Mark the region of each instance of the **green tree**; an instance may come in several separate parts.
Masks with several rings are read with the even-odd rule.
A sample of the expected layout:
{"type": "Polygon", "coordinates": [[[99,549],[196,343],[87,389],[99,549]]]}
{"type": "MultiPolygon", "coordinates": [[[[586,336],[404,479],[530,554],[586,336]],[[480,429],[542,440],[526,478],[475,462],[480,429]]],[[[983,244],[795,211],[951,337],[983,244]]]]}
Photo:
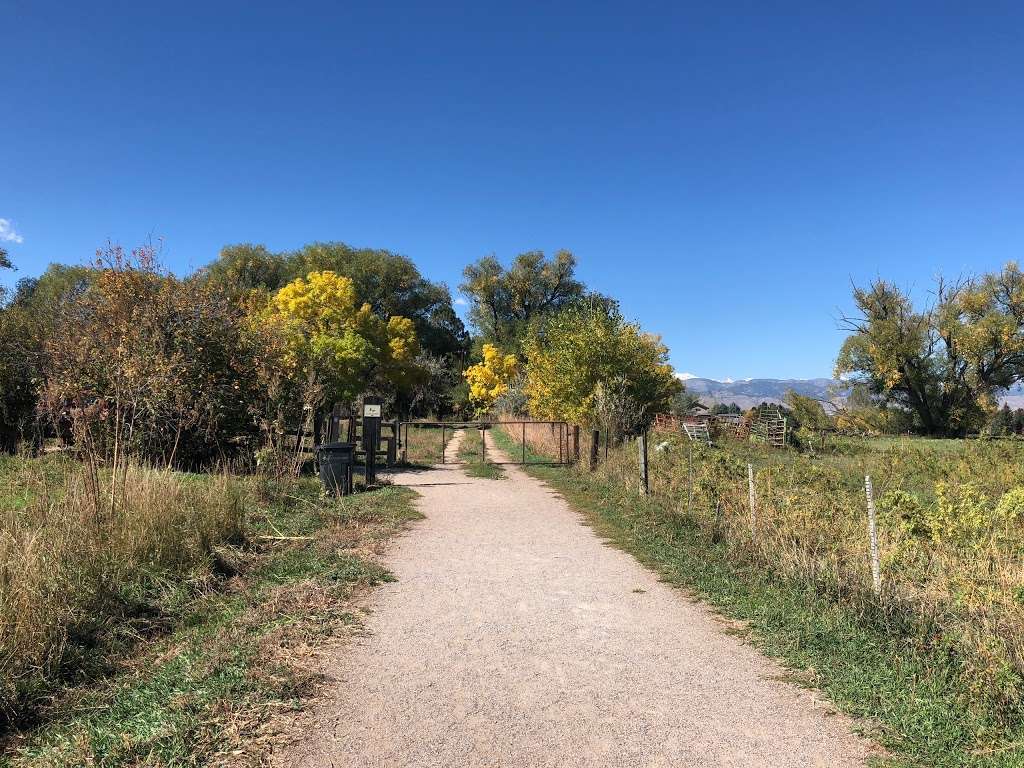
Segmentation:
{"type": "Polygon", "coordinates": [[[617,309],[601,301],[583,300],[565,307],[544,321],[533,325],[524,343],[526,355],[526,379],[524,388],[532,415],[540,418],[566,420],[584,426],[601,426],[619,433],[640,431],[652,422],[655,414],[667,411],[672,397],[683,388],[668,362],[668,351],[658,337],[643,332],[637,325],[626,322],[617,309]]]}
{"type": "MultiPolygon", "coordinates": [[[[3,306],[4,292],[0,286],[0,452],[14,452],[34,411],[37,399],[38,374],[37,365],[37,348],[25,311],[13,306],[3,306]]],[[[14,269],[6,252],[0,248],[0,269],[14,269]]]]}
{"type": "Polygon", "coordinates": [[[517,352],[531,321],[556,312],[562,307],[584,295],[584,285],[575,278],[576,259],[569,251],[559,250],[548,260],[540,250],[519,254],[507,270],[494,256],[485,257],[465,268],[460,290],[470,300],[469,321],[483,340],[517,352]]]}
{"type": "Polygon", "coordinates": [[[273,296],[265,316],[267,323],[279,329],[288,345],[287,365],[291,375],[308,382],[307,405],[314,409],[335,401],[352,401],[366,392],[409,391],[424,376],[415,362],[420,350],[413,323],[408,318],[393,316],[386,320],[375,314],[368,303],[359,304],[353,280],[324,270],[292,281],[273,296]]]}
{"type": "Polygon", "coordinates": [[[468,335],[453,307],[450,292],[445,285],[426,280],[409,257],[378,249],[355,248],[340,242],[315,242],[291,252],[272,253],[264,245],[242,244],[226,246],[215,261],[203,270],[207,278],[238,297],[259,290],[274,293],[292,281],[314,272],[328,271],[351,280],[357,296],[385,321],[397,316],[411,319],[415,326],[418,340],[425,351],[437,357],[460,358],[468,350],[468,335]]]}
{"type": "Polygon", "coordinates": [[[841,349],[836,366],[836,375],[849,375],[866,386],[886,404],[895,404],[914,414],[919,431],[932,435],[956,435],[981,426],[995,406],[997,392],[1024,377],[1024,276],[1014,263],[998,273],[952,285],[939,281],[933,306],[917,311],[909,298],[891,283],[877,281],[867,289],[855,288],[854,299],[860,314],[842,319],[842,327],[851,332],[841,349]]]}

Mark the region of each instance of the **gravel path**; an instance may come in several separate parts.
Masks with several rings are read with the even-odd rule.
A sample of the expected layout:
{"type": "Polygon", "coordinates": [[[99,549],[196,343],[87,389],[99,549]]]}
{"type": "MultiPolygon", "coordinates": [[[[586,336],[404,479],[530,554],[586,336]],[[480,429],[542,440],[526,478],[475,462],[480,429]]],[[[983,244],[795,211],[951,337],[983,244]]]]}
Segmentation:
{"type": "Polygon", "coordinates": [[[398,541],[387,561],[400,580],[374,591],[366,633],[331,657],[328,672],[336,680],[306,725],[304,739],[280,765],[325,766],[663,766],[840,767],[865,765],[869,746],[851,734],[849,723],[813,694],[778,680],[783,670],[729,634],[710,612],[661,582],[627,554],[604,545],[555,492],[514,467],[503,480],[471,479],[455,466],[395,475],[420,493],[419,509],[427,516],[398,541]]]}

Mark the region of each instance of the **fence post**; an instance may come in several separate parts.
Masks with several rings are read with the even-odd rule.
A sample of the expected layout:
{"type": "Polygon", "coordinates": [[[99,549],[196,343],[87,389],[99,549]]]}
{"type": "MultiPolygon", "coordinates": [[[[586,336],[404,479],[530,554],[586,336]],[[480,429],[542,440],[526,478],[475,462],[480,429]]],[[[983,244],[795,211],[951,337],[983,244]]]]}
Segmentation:
{"type": "Polygon", "coordinates": [[[593,430],[591,434],[590,456],[589,463],[589,469],[592,473],[596,469],[598,461],[598,454],[600,442],[600,432],[597,430],[593,430]]]}
{"type": "Polygon", "coordinates": [[[871,571],[874,592],[877,597],[881,595],[881,581],[879,551],[877,532],[875,505],[873,495],[873,488],[870,475],[865,475],[865,489],[868,512],[868,527],[871,571]]]}
{"type": "Polygon", "coordinates": [[[688,514],[692,515],[693,489],[693,469],[692,464],[693,442],[691,439],[688,443],[688,514]]]}
{"type": "Polygon", "coordinates": [[[441,428],[441,465],[445,464],[445,443],[446,445],[445,437],[446,425],[442,423],[441,428]]]}
{"type": "Polygon", "coordinates": [[[579,425],[574,425],[573,430],[573,460],[575,464],[578,464],[580,460],[580,429],[579,425]]]}
{"type": "Polygon", "coordinates": [[[398,419],[394,419],[391,423],[392,431],[392,438],[388,446],[388,450],[387,461],[389,466],[394,466],[397,462],[397,446],[400,439],[400,427],[398,419]]]}
{"type": "Polygon", "coordinates": [[[648,493],[648,463],[647,434],[646,430],[637,437],[639,468],[639,494],[645,497],[648,493]]]}
{"type": "Polygon", "coordinates": [[[481,462],[484,463],[486,462],[486,432],[482,425],[479,429],[479,433],[481,442],[481,462]]]}
{"type": "Polygon", "coordinates": [[[404,426],[404,438],[402,441],[402,458],[403,464],[408,462],[408,435],[409,425],[407,421],[404,426]]]}
{"type": "Polygon", "coordinates": [[[754,476],[752,464],[748,462],[748,483],[749,505],[751,535],[754,537],[756,532],[756,502],[754,482],[754,476]]]}

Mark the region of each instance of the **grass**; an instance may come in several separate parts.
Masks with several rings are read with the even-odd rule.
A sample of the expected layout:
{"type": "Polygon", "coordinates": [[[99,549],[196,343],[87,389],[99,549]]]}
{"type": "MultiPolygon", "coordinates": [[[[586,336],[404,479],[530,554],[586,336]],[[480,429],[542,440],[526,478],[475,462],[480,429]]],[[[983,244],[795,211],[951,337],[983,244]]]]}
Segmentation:
{"type": "MultiPolygon", "coordinates": [[[[859,718],[866,731],[888,750],[887,765],[992,768],[1024,765],[1024,719],[1021,712],[1021,676],[1013,658],[1020,638],[1019,610],[1007,601],[1006,584],[1021,584],[1019,561],[1008,559],[1016,544],[997,558],[993,541],[952,543],[910,540],[895,530],[895,520],[884,515],[885,591],[880,601],[872,595],[867,568],[862,486],[864,471],[876,473],[884,492],[898,488],[917,494],[922,505],[938,505],[934,484],[975,482],[993,500],[1022,482],[1021,445],[904,440],[862,444],[859,449],[813,458],[741,444],[694,451],[692,502],[687,484],[691,474],[689,446],[673,439],[664,451],[651,453],[652,495],[642,499],[635,491],[635,445],[615,449],[595,474],[578,468],[531,466],[526,470],[559,490],[604,536],[679,587],[715,606],[721,613],[737,621],[750,641],[791,668],[795,681],[821,689],[843,710],[859,718]],[[749,512],[742,503],[746,460],[756,463],[760,512],[756,539],[749,535],[749,512]],[[988,591],[980,595],[976,581],[989,572],[988,591]]],[[[499,444],[512,445],[508,435],[495,435],[499,444]]]]}
{"type": "Polygon", "coordinates": [[[404,447],[406,464],[417,466],[429,466],[441,463],[443,458],[442,443],[442,437],[444,448],[449,444],[454,434],[454,430],[438,426],[420,425],[413,423],[409,423],[407,432],[403,429],[403,439],[407,441],[404,447]]]}
{"type": "MultiPolygon", "coordinates": [[[[212,548],[209,559],[187,570],[116,584],[122,602],[132,610],[94,618],[121,631],[67,636],[79,645],[74,655],[91,660],[87,668],[66,662],[62,676],[48,678],[44,695],[21,701],[22,709],[3,735],[0,765],[16,768],[31,766],[172,766],[213,764],[262,765],[268,751],[288,725],[288,716],[322,681],[311,654],[318,644],[350,632],[360,621],[353,602],[359,590],[392,578],[374,559],[374,554],[391,534],[415,516],[412,491],[391,486],[339,500],[322,500],[314,480],[304,479],[293,486],[248,486],[241,538],[212,548]]],[[[206,478],[182,478],[182,483],[204,485],[206,478]]]]}
{"type": "Polygon", "coordinates": [[[504,479],[506,475],[503,468],[485,459],[482,454],[481,447],[481,433],[479,429],[468,428],[463,431],[463,435],[458,454],[459,459],[465,463],[464,469],[469,476],[495,480],[504,479]]]}

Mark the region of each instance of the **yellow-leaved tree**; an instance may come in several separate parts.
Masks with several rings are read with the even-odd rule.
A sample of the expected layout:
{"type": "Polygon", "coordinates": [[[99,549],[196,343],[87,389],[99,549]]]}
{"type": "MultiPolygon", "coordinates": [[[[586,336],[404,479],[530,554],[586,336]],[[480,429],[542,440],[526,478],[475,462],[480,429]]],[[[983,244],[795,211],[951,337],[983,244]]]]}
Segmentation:
{"type": "Polygon", "coordinates": [[[405,317],[393,316],[386,320],[375,314],[368,303],[359,304],[353,280],[330,271],[318,271],[292,281],[273,295],[265,312],[266,319],[284,335],[288,351],[284,359],[292,375],[303,377],[309,384],[307,388],[317,393],[308,404],[316,408],[326,402],[353,400],[365,392],[377,390],[406,390],[418,380],[421,372],[415,361],[419,346],[413,322],[405,317]]]}
{"type": "Polygon", "coordinates": [[[469,396],[470,402],[478,414],[487,412],[501,395],[508,391],[510,384],[516,373],[518,365],[515,355],[505,354],[493,344],[483,344],[483,361],[468,368],[463,374],[469,386],[469,396]]]}
{"type": "Polygon", "coordinates": [[[671,398],[683,388],[667,359],[668,350],[658,337],[643,332],[637,325],[626,322],[612,302],[593,300],[571,305],[532,329],[525,342],[526,370],[525,392],[532,416],[546,419],[563,420],[583,426],[601,426],[619,435],[634,433],[648,426],[656,413],[667,411],[671,398]]]}

